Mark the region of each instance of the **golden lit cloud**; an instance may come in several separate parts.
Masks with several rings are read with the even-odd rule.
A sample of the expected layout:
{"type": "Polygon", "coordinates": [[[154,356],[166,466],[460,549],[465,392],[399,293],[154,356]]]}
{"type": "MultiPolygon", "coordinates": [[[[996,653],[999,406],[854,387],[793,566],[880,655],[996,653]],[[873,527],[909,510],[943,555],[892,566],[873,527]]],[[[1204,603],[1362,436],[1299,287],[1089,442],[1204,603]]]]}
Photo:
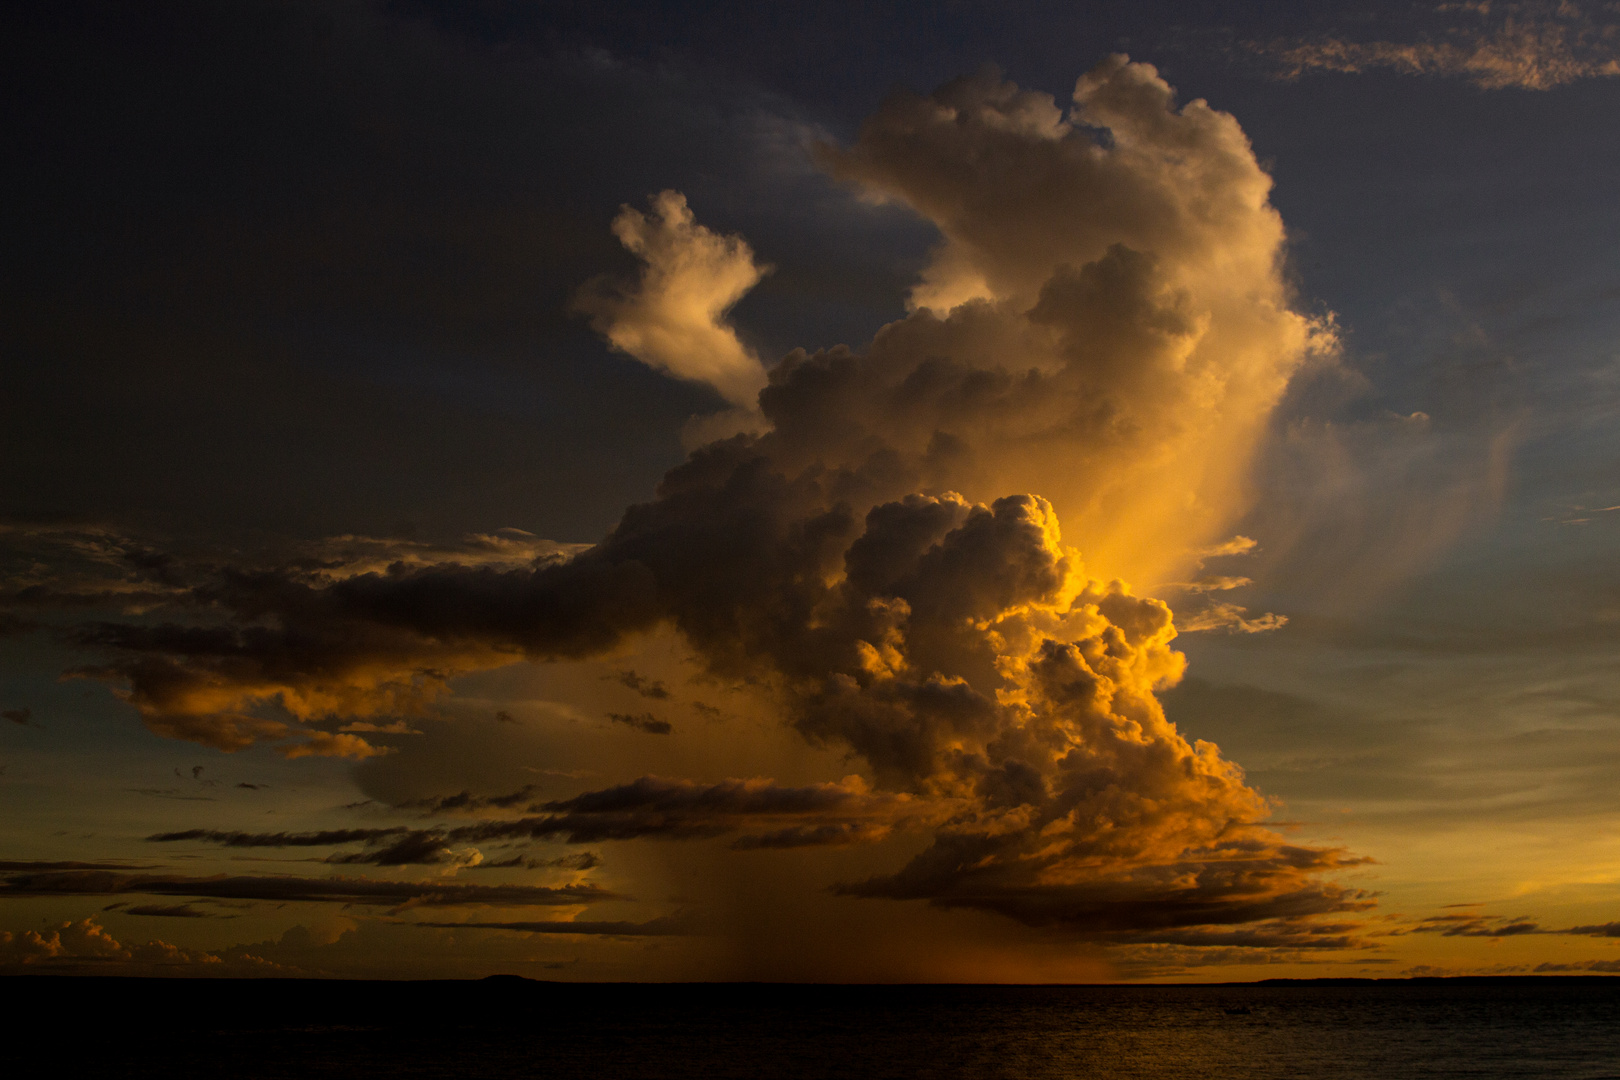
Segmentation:
{"type": "MultiPolygon", "coordinates": [[[[615,656],[655,630],[674,631],[706,677],[746,686],[764,711],[814,746],[849,755],[862,775],[795,786],[760,777],[711,783],[649,775],[521,809],[486,797],[477,824],[365,836],[355,861],[472,866],[483,855],[448,843],[730,839],[738,859],[770,859],[769,851],[873,845],[906,831],[932,836],[910,859],[837,884],[840,894],[986,912],[1087,940],[1225,948],[1342,946],[1352,929],[1319,918],[1367,907],[1367,896],[1330,878],[1360,861],[1337,850],[1291,844],[1263,825],[1271,807],[1212,743],[1187,741],[1166,718],[1155,694],[1183,675],[1171,609],[1124,582],[1180,580],[1207,558],[1245,553],[1253,541],[1220,539],[1249,504],[1247,476],[1255,445],[1291,376],[1313,351],[1332,348],[1331,323],[1298,313],[1281,270],[1283,223],[1268,199],[1271,183],[1235,120],[1197,100],[1181,107],[1155,69],[1114,56],[1078,81],[1071,108],[982,72],[926,96],[891,96],[848,147],[822,147],[825,167],[869,197],[904,204],[935,225],[942,239],[902,319],[881,329],[867,348],[792,352],[767,374],[723,318],[762,273],[746,243],[704,229],[674,191],[657,196],[651,216],[626,208],[613,231],[645,264],[634,289],[587,291],[580,303],[612,346],[674,376],[708,382],[739,410],[759,410],[756,430],[700,446],[600,542],[585,549],[545,548],[532,538],[485,538],[435,561],[425,548],[391,560],[352,539],[344,559],[213,571],[184,594],[199,620],[82,626],[77,640],[110,658],[95,674],[118,681],[152,730],[226,749],[296,736],[283,755],[373,756],[399,716],[426,711],[455,676],[514,663],[615,656]]],[[[643,744],[679,741],[677,727],[648,711],[618,711],[606,720],[643,744]]],[[[1214,603],[1208,625],[1262,631],[1284,620],[1214,603]]],[[[630,670],[615,676],[621,691],[658,701],[667,688],[630,670]]],[[[1208,578],[1193,595],[1241,586],[1230,576],[1208,578]]]]}
{"type": "Polygon", "coordinates": [[[735,406],[750,410],[766,379],[764,366],[724,320],[728,310],[762,278],[769,268],[758,265],[748,244],[738,237],[719,235],[697,223],[682,194],[667,190],[653,198],[651,217],[627,205],[613,222],[613,234],[645,264],[638,285],[617,291],[601,280],[582,291],[575,302],[614,348],[675,377],[706,383],[735,406]]]}

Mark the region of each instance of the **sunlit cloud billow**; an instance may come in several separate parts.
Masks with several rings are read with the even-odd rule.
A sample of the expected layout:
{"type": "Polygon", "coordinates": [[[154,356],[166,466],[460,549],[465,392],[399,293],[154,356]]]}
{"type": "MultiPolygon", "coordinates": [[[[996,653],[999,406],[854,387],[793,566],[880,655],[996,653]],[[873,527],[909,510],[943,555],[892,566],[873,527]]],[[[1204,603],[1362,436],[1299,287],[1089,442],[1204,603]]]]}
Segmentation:
{"type": "MultiPolygon", "coordinates": [[[[938,229],[939,240],[900,318],[862,347],[794,351],[767,369],[726,319],[765,271],[744,239],[709,230],[679,192],[656,194],[649,214],[626,206],[612,230],[644,268],[634,284],[589,284],[574,300],[611,347],[675,378],[707,384],[731,407],[730,419],[595,545],[578,550],[511,533],[474,543],[467,554],[406,545],[391,560],[352,537],[344,558],[168,571],[176,591],[156,617],[79,625],[73,638],[105,659],[82,673],[114,683],[156,733],[228,751],[275,741],[287,756],[377,756],[390,718],[428,713],[459,677],[516,663],[617,658],[672,630],[708,679],[754,688],[763,718],[795,730],[805,748],[844,754],[859,774],[811,785],[644,775],[563,799],[467,803],[490,816],[472,825],[304,834],[185,830],[152,838],[249,848],[367,845],[326,862],[472,867],[490,842],[727,840],[736,859],[913,837],[912,854],[818,886],[866,904],[917,903],[990,914],[1085,941],[1299,949],[1348,948],[1370,897],[1337,876],[1363,861],[1341,849],[1289,842],[1265,824],[1273,807],[1214,746],[1179,734],[1155,696],[1183,677],[1172,608],[1126,583],[1185,580],[1209,558],[1254,547],[1230,529],[1252,503],[1249,466],[1274,409],[1302,363],[1335,347],[1331,321],[1302,313],[1283,272],[1284,223],[1269,201],[1271,183],[1236,120],[1198,100],[1182,105],[1153,68],[1115,55],[1080,78],[1068,105],[982,70],[925,96],[895,93],[848,144],[817,147],[820,165],[866,201],[901,205],[938,229]]],[[[92,873],[12,876],[6,889],[268,897],[256,878],[205,883],[92,873]]],[[[1242,578],[1182,587],[1199,629],[1271,630],[1285,620],[1206,601],[1242,578]]],[[[399,894],[413,904],[497,902],[493,886],[439,885],[399,894]]],[[[649,711],[609,714],[629,738],[673,734],[678,728],[649,711]]],[[[580,883],[546,893],[545,903],[603,899],[580,883]]],[[[639,694],[653,684],[630,672],[617,681],[639,694]]]]}

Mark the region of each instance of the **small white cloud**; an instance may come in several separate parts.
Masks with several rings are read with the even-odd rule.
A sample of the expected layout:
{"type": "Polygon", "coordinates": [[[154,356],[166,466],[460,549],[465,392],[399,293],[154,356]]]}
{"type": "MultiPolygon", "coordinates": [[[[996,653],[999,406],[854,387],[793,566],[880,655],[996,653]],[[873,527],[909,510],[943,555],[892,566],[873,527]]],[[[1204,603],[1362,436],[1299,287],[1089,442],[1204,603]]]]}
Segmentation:
{"type": "Polygon", "coordinates": [[[641,278],[633,289],[613,289],[600,279],[589,284],[575,300],[576,308],[591,316],[593,326],[614,347],[653,368],[679,378],[706,383],[734,405],[750,411],[766,381],[765,368],[754,352],[743,344],[724,316],[771,268],[756,263],[752,249],[741,237],[720,235],[697,223],[681,193],[666,189],[653,199],[650,216],[625,205],[611,227],[625,247],[644,261],[641,278]]]}

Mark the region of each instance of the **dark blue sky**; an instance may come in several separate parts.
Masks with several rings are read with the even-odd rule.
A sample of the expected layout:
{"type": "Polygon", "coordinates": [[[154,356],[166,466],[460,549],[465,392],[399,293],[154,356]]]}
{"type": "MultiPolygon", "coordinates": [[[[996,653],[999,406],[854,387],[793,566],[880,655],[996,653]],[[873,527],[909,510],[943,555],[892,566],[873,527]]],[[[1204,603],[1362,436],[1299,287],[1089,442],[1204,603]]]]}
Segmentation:
{"type": "Polygon", "coordinates": [[[1422,410],[1451,426],[1555,388],[1541,351],[1614,305],[1615,141],[1602,135],[1617,87],[1598,79],[1544,92],[1479,90],[1463,80],[1319,74],[1284,83],[1229,43],[1334,27],[1325,16],[1267,14],[1262,6],[1027,5],[1014,12],[988,6],[556,5],[18,5],[7,16],[6,302],[12,324],[2,492],[13,512],[137,516],[183,531],[231,526],[299,534],[388,530],[408,521],[435,535],[511,524],[573,541],[595,538],[680,455],[675,431],[706,397],[605,352],[566,303],[583,280],[631,265],[605,230],[618,205],[673,186],[715,227],[742,233],[777,271],[737,309],[739,326],[767,354],[865,339],[892,316],[931,240],[928,230],[899,213],[863,209],[819,174],[802,151],[805,138],[847,139],[890,88],[925,89],[989,62],[1016,81],[1062,95],[1077,73],[1114,48],[1157,63],[1181,92],[1236,114],[1274,174],[1303,297],[1339,314],[1354,364],[1372,380],[1350,409],[1422,410]]]}

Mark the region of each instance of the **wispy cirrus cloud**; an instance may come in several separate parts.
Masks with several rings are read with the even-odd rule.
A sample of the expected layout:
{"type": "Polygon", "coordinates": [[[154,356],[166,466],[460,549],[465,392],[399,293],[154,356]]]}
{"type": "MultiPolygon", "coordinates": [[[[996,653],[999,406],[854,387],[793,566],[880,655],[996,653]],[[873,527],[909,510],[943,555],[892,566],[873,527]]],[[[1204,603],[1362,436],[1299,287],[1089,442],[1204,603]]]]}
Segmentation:
{"type": "Polygon", "coordinates": [[[1313,72],[1356,74],[1381,70],[1405,75],[1461,78],[1483,89],[1547,90],[1582,80],[1620,76],[1620,24],[1611,5],[1534,2],[1503,3],[1481,2],[1445,3],[1413,12],[1410,40],[1356,40],[1331,33],[1241,41],[1234,47],[1238,54],[1261,59],[1279,78],[1291,80],[1313,72]]]}

